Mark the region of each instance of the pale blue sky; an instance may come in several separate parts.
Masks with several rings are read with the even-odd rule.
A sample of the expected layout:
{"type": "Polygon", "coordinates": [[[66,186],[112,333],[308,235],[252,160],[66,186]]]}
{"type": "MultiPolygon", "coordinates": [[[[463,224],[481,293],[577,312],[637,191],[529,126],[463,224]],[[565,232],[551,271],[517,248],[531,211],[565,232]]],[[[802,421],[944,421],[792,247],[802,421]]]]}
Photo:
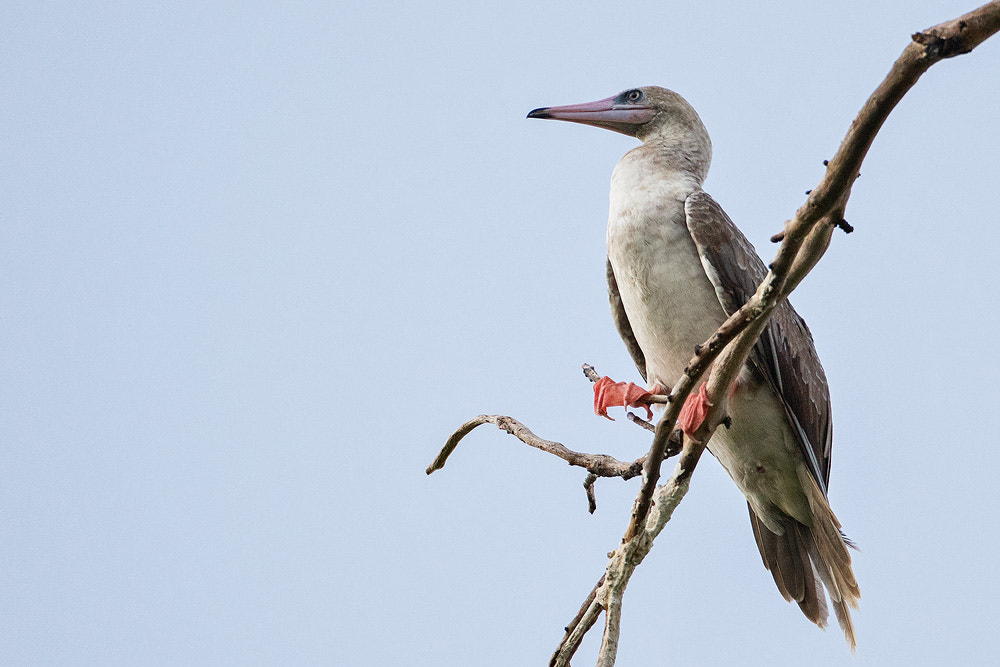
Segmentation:
{"type": "MultiPolygon", "coordinates": [[[[713,137],[716,158],[706,186],[769,260],[776,248],[766,241],[805,199],[862,103],[915,31],[973,9],[975,1],[817,3],[333,3],[4,3],[0,11],[0,424],[0,664],[543,665],[620,538],[638,482],[600,481],[597,515],[587,515],[581,472],[491,429],[469,436],[444,470],[428,478],[423,471],[451,430],[479,412],[503,412],[576,449],[636,458],[649,442],[633,425],[593,417],[582,361],[618,379],[638,379],[606,311],[603,247],[609,173],[633,140],[591,128],[523,119],[532,107],[594,100],[638,84],[675,88],[697,108],[713,137]]],[[[688,497],[627,590],[619,664],[983,664],[1000,652],[996,618],[1000,586],[996,448],[998,281],[1000,38],[932,69],[894,112],[863,167],[846,215],[858,231],[836,237],[826,258],[792,298],[812,329],[832,386],[836,422],[831,503],[860,550],[855,559],[862,595],[855,660],[836,629],[820,632],[782,599],[760,563],[740,494],[713,459],[704,459],[688,497]]],[[[597,635],[577,660],[592,665],[597,635]]]]}

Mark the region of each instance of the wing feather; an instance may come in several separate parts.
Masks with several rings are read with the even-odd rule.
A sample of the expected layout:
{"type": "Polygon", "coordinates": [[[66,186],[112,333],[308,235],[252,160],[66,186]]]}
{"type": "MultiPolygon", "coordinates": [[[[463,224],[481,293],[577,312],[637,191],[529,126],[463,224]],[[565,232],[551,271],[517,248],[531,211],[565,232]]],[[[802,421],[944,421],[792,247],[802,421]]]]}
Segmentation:
{"type": "Polygon", "coordinates": [[[646,367],[644,354],[636,339],[627,316],[619,291],[611,262],[608,259],[606,270],[607,274],[609,298],[614,324],[626,347],[644,380],[646,380],[646,367]]]}
{"type": "MultiPolygon", "coordinates": [[[[748,360],[765,378],[782,401],[810,471],[825,495],[829,478],[832,442],[832,423],[828,384],[817,354],[812,337],[804,321],[786,300],[777,306],[748,360]]],[[[767,275],[767,270],[752,245],[717,203],[706,193],[699,190],[689,196],[685,203],[687,226],[699,252],[702,264],[727,315],[733,313],[750,298],[767,275]]]]}

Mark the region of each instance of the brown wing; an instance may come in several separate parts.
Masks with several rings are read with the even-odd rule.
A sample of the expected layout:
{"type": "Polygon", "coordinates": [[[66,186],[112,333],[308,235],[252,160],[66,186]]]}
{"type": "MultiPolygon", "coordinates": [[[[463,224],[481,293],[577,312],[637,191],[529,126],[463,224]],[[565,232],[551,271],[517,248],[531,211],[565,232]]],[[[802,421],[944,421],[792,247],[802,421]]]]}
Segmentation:
{"type": "MultiPolygon", "coordinates": [[[[786,300],[777,306],[750,357],[749,363],[761,373],[783,401],[787,415],[797,434],[800,447],[812,473],[825,495],[830,472],[832,437],[832,424],[828,385],[810,333],[804,321],[786,300]]],[[[721,208],[706,192],[698,191],[688,197],[685,203],[688,229],[696,245],[704,268],[727,314],[731,314],[747,301],[767,275],[767,269],[750,243],[721,208]]]]}
{"type": "Polygon", "coordinates": [[[646,380],[646,368],[644,354],[635,337],[622,302],[613,270],[610,260],[608,260],[606,270],[607,274],[609,298],[613,319],[617,330],[644,380],[646,380]]]}

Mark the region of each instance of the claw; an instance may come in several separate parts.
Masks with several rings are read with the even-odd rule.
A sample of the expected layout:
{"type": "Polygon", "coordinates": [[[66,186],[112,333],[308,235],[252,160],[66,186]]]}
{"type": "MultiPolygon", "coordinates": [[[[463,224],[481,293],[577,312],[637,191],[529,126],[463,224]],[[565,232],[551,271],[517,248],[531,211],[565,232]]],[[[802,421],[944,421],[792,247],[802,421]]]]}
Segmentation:
{"type": "Polygon", "coordinates": [[[698,393],[688,397],[677,419],[677,427],[683,430],[684,433],[690,436],[698,429],[706,417],[709,409],[713,404],[708,399],[706,383],[703,382],[700,387],[698,393]]]}
{"type": "Polygon", "coordinates": [[[648,403],[643,400],[654,394],[630,382],[616,382],[605,376],[594,383],[594,410],[597,415],[613,420],[607,413],[607,408],[616,406],[629,407],[641,407],[647,410],[647,419],[651,419],[653,415],[648,403]]]}

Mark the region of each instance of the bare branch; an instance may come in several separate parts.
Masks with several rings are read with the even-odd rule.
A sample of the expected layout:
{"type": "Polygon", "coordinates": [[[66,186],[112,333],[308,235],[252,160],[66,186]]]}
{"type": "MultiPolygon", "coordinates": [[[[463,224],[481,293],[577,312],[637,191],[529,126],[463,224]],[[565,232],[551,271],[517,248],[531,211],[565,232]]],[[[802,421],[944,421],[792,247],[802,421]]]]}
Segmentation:
{"type": "MultiPolygon", "coordinates": [[[[765,280],[747,303],[732,315],[706,343],[698,348],[681,379],[673,389],[667,409],[657,425],[654,438],[643,472],[643,483],[621,546],[612,554],[603,583],[598,586],[588,607],[604,606],[607,620],[598,665],[613,665],[617,650],[621,596],[635,567],[639,564],[687,491],[690,477],[715,428],[725,419],[725,396],[774,308],[792,291],[824,254],[834,229],[853,230],[843,217],[850,190],[872,141],[894,106],[935,61],[969,51],[1000,29],[1000,1],[994,1],[964,16],[916,34],[861,111],[832,160],[823,179],[776,240],[783,242],[765,280]],[[653,492],[664,453],[680,409],[702,374],[715,361],[706,388],[712,407],[694,438],[684,437],[684,451],[671,479],[653,492]]],[[[580,641],[575,630],[562,641],[555,656],[572,655],[580,641]]]]}
{"type": "Polygon", "coordinates": [[[638,475],[641,470],[643,458],[633,462],[622,462],[608,455],[579,453],[569,449],[560,443],[540,438],[520,422],[510,417],[499,415],[480,415],[464,424],[454,432],[426,471],[428,475],[444,467],[446,461],[462,439],[478,426],[490,423],[516,437],[526,444],[561,458],[571,465],[584,468],[594,475],[601,477],[620,477],[627,480],[638,475]]]}
{"type": "Polygon", "coordinates": [[[580,611],[566,629],[566,634],[560,643],[550,661],[550,667],[562,667],[566,665],[579,647],[585,634],[594,624],[601,610],[610,610],[610,615],[606,617],[605,633],[598,664],[613,664],[614,655],[611,651],[617,649],[617,638],[620,627],[619,623],[620,607],[624,592],[632,573],[648,553],[656,536],[661,532],[688,490],[691,476],[704,449],[703,445],[685,437],[685,448],[671,478],[666,483],[655,490],[653,501],[655,511],[650,516],[642,532],[635,538],[624,542],[610,555],[607,570],[584,602],[580,611]],[[608,633],[613,633],[609,639],[608,633]]]}
{"type": "Polygon", "coordinates": [[[613,667],[617,654],[619,642],[622,604],[622,595],[617,595],[608,601],[605,616],[605,629],[602,640],[602,644],[598,656],[597,667],[613,667]]]}
{"type": "Polygon", "coordinates": [[[593,383],[599,381],[601,376],[598,374],[593,366],[585,362],[582,367],[585,376],[593,383]]]}
{"type": "Polygon", "coordinates": [[[564,667],[568,665],[584,636],[590,629],[603,609],[596,601],[596,595],[604,583],[606,575],[602,575],[582,605],[576,616],[565,629],[566,634],[549,661],[549,667],[564,667]]]}
{"type": "Polygon", "coordinates": [[[647,430],[655,433],[655,426],[650,422],[646,420],[631,412],[627,412],[626,416],[629,420],[647,430]]]}
{"type": "Polygon", "coordinates": [[[793,266],[793,260],[806,235],[826,231],[826,224],[815,228],[815,223],[822,218],[828,218],[831,225],[843,220],[843,213],[853,182],[858,176],[861,164],[878,132],[898,102],[928,68],[942,59],[968,52],[1000,29],[1000,1],[995,0],[956,19],[939,24],[914,35],[883,81],[865,103],[833,158],[829,160],[826,174],[810,195],[805,205],[797,211],[794,219],[786,224],[784,235],[794,237],[793,244],[781,248],[772,266],[781,269],[790,268],[788,291],[798,283],[821,256],[804,257],[793,266]]]}
{"type": "MultiPolygon", "coordinates": [[[[995,0],[959,18],[916,33],[886,77],[863,106],[833,158],[826,162],[827,170],[817,187],[807,192],[808,200],[771,240],[782,242],[765,278],[749,301],[732,314],[696,352],[670,394],[650,401],[666,403],[666,409],[655,427],[630,413],[628,419],[655,432],[648,454],[629,465],[607,456],[575,453],[559,443],[543,440],[512,418],[485,414],[463,425],[452,435],[427,472],[441,468],[460,440],[478,425],[491,422],[530,445],[553,454],[591,472],[584,484],[593,508],[593,486],[598,476],[618,476],[628,479],[642,471],[643,481],[621,544],[609,556],[608,568],[569,626],[549,664],[553,667],[566,666],[603,609],[606,614],[605,633],[597,664],[606,667],[614,664],[619,637],[621,602],[627,583],[687,492],[694,469],[718,425],[726,421],[728,391],[765,326],[770,313],[793,290],[824,254],[837,227],[848,233],[854,229],[844,219],[844,211],[865,155],[892,109],[930,66],[942,59],[968,52],[1000,30],[1000,0],[995,0]],[[711,408],[696,433],[688,437],[675,430],[676,420],[685,401],[705,373],[710,370],[705,386],[711,408]],[[669,480],[658,487],[661,464],[669,453],[681,449],[681,455],[669,480]]],[[[593,367],[584,364],[584,372],[592,382],[600,379],[593,367]]]]}
{"type": "Polygon", "coordinates": [[[586,478],[583,484],[588,501],[588,511],[590,514],[594,514],[596,510],[596,498],[594,488],[594,486],[598,478],[596,474],[590,473],[586,478]]]}
{"type": "MultiPolygon", "coordinates": [[[[428,475],[442,468],[460,441],[474,429],[486,423],[491,423],[529,445],[559,457],[572,465],[585,468],[590,473],[584,482],[588,503],[588,510],[592,515],[596,510],[596,500],[594,487],[597,477],[620,477],[625,480],[631,479],[640,473],[646,460],[646,454],[633,462],[622,462],[608,455],[579,453],[569,449],[560,443],[540,438],[520,422],[510,417],[499,415],[480,415],[464,424],[451,435],[435,459],[425,471],[428,475]]],[[[649,430],[653,430],[655,426],[630,412],[626,414],[631,421],[649,430]]],[[[601,377],[591,365],[583,364],[584,375],[594,383],[601,377]]],[[[668,457],[680,452],[680,441],[673,441],[666,453],[668,457]]],[[[650,396],[650,402],[667,402],[669,396],[650,396]]]]}

